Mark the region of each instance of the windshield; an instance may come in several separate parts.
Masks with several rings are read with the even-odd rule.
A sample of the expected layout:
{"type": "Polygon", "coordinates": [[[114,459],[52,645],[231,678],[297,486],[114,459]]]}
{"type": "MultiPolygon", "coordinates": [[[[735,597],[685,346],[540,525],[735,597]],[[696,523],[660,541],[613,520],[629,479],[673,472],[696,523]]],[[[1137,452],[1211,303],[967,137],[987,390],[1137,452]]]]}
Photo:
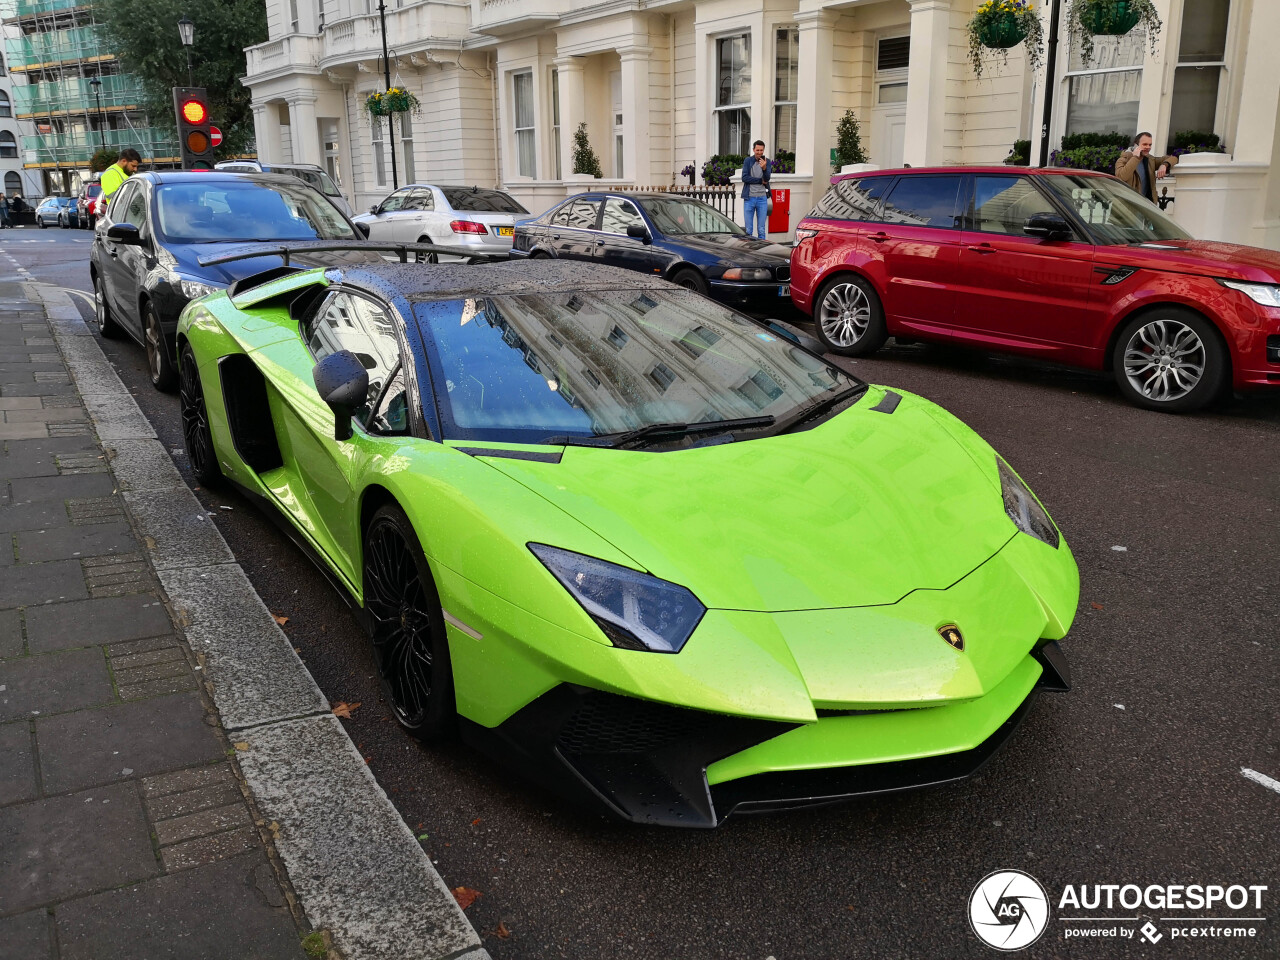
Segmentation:
{"type": "MultiPolygon", "coordinates": [[[[601,293],[562,292],[416,303],[415,311],[426,337],[434,382],[443,385],[436,398],[446,438],[533,443],[619,434],[658,424],[704,424],[714,421],[779,421],[824,399],[836,399],[861,382],[733,311],[689,291],[626,290],[601,293]]],[[[700,441],[724,438],[702,430],[694,434],[700,441]]]]}
{"type": "Polygon", "coordinates": [[[454,187],[439,187],[453,210],[461,212],[491,212],[515,214],[527,214],[528,210],[513,198],[500,191],[474,188],[454,187]]]}
{"type": "Polygon", "coordinates": [[[1050,175],[1039,178],[1064,200],[1084,222],[1100,244],[1114,245],[1150,241],[1191,239],[1190,235],[1162,212],[1158,207],[1118,180],[1104,177],[1064,175],[1050,175]]]}
{"type": "Polygon", "coordinates": [[[102,190],[101,186],[98,184],[91,184],[86,187],[85,193],[86,197],[93,198],[101,194],[102,190]]]}
{"type": "Polygon", "coordinates": [[[659,232],[668,235],[711,233],[725,233],[737,235],[745,235],[744,229],[705,203],[693,199],[664,197],[645,199],[642,205],[659,232]]]}
{"type": "Polygon", "coordinates": [[[333,205],[302,184],[294,187],[284,183],[268,185],[240,179],[222,178],[205,182],[163,184],[156,192],[156,215],[160,234],[169,242],[182,243],[208,241],[308,239],[344,240],[357,238],[357,234],[333,205]]]}

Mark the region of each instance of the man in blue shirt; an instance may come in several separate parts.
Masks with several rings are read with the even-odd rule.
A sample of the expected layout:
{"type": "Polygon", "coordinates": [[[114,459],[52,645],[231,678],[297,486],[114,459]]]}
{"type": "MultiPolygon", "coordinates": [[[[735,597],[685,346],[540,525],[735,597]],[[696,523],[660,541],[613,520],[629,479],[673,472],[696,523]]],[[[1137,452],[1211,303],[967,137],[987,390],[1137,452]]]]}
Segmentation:
{"type": "Polygon", "coordinates": [[[753,155],[746,158],[742,171],[742,193],[746,233],[762,239],[766,239],[766,226],[771,164],[764,156],[765,146],[764,141],[756,140],[753,146],[753,155]],[[753,217],[755,221],[755,228],[753,231],[753,217]]]}

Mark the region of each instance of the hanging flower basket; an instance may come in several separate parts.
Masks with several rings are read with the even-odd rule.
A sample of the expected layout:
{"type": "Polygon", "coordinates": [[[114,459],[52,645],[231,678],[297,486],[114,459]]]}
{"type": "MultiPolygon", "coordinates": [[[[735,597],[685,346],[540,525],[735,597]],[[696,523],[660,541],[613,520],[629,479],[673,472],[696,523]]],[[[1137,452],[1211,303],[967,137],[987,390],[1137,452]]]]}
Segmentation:
{"type": "Polygon", "coordinates": [[[977,76],[982,77],[984,52],[995,50],[1002,61],[1007,64],[1009,50],[1021,43],[1025,43],[1029,66],[1032,71],[1037,70],[1042,62],[1044,46],[1042,28],[1039,16],[1032,8],[1030,0],[987,0],[977,8],[967,26],[970,60],[977,76]]]}
{"type": "Polygon", "coordinates": [[[1151,0],[1072,0],[1067,19],[1068,30],[1072,37],[1072,42],[1085,64],[1092,62],[1094,54],[1094,36],[1125,36],[1141,23],[1146,31],[1152,53],[1154,53],[1163,23],[1151,0]]]}
{"type": "Polygon", "coordinates": [[[365,102],[365,108],[373,116],[389,116],[394,113],[412,112],[417,113],[420,107],[420,102],[416,96],[401,87],[393,87],[384,93],[376,91],[368,95],[365,102]]]}

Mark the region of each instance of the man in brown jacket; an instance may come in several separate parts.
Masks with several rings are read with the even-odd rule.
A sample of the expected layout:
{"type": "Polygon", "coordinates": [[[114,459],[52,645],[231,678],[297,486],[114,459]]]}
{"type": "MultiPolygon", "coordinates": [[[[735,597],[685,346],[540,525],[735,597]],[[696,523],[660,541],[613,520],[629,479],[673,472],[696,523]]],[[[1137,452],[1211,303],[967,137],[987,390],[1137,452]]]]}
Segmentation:
{"type": "Polygon", "coordinates": [[[1156,202],[1155,181],[1167,176],[1171,168],[1178,163],[1178,158],[1173,156],[1153,157],[1149,154],[1154,140],[1149,132],[1141,132],[1135,137],[1130,150],[1124,151],[1117,160],[1115,166],[1115,175],[1152,202],[1156,202]]]}

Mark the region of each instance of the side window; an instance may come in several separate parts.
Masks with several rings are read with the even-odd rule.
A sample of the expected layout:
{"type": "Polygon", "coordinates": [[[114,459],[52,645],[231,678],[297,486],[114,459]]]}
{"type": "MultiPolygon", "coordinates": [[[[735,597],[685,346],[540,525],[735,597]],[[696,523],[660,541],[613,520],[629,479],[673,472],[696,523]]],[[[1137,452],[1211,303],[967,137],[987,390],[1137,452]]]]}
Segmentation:
{"type": "Polygon", "coordinates": [[[400,356],[392,315],[388,308],[369,299],[339,290],[303,325],[303,332],[308,346],[318,361],[333,353],[344,350],[353,352],[368,372],[369,378],[368,402],[355,413],[355,418],[362,426],[369,427],[370,405],[377,400],[387,377],[399,366],[400,356]]]}
{"type": "Polygon", "coordinates": [[[147,226],[145,195],[145,190],[138,185],[124,200],[125,205],[121,208],[124,216],[118,218],[118,222],[128,223],[138,226],[140,230],[145,230],[147,226]]]}
{"type": "Polygon", "coordinates": [[[123,216],[130,197],[139,189],[137,185],[126,181],[109,200],[108,211],[114,222],[128,222],[123,216]]]}
{"type": "Polygon", "coordinates": [[[394,376],[379,401],[369,425],[372,430],[385,434],[399,434],[408,432],[407,395],[405,385],[405,379],[402,367],[398,367],[394,376]]]}
{"type": "Polygon", "coordinates": [[[886,222],[914,226],[942,228],[953,228],[957,226],[956,207],[962,176],[901,176],[885,201],[882,218],[886,222]]]}
{"type": "Polygon", "coordinates": [[[415,188],[412,191],[408,200],[405,205],[405,209],[429,211],[434,209],[434,197],[432,191],[426,188],[415,188]]]}
{"type": "Polygon", "coordinates": [[[975,193],[973,214],[971,223],[972,229],[984,232],[1024,236],[1024,224],[1029,217],[1041,213],[1058,213],[1055,207],[1037,191],[1033,183],[1027,177],[977,176],[975,180],[975,193]]]}
{"type": "Polygon", "coordinates": [[[819,202],[810,216],[823,219],[859,221],[877,219],[879,201],[895,179],[889,175],[838,181],[819,202]]]}
{"type": "Polygon", "coordinates": [[[401,189],[388,197],[382,202],[379,212],[382,213],[399,211],[403,208],[409,196],[410,191],[407,189],[401,189]]]}
{"type": "Polygon", "coordinates": [[[555,212],[548,221],[549,225],[563,226],[567,226],[569,223],[570,210],[573,204],[570,202],[564,202],[555,212]]]}
{"type": "Polygon", "coordinates": [[[582,200],[574,200],[571,204],[567,226],[582,229],[596,229],[597,215],[600,201],[582,200]]]}
{"type": "Polygon", "coordinates": [[[644,221],[634,205],[628,201],[612,198],[607,198],[604,204],[603,219],[601,229],[605,232],[625,235],[629,226],[636,225],[644,226],[644,221]]]}

